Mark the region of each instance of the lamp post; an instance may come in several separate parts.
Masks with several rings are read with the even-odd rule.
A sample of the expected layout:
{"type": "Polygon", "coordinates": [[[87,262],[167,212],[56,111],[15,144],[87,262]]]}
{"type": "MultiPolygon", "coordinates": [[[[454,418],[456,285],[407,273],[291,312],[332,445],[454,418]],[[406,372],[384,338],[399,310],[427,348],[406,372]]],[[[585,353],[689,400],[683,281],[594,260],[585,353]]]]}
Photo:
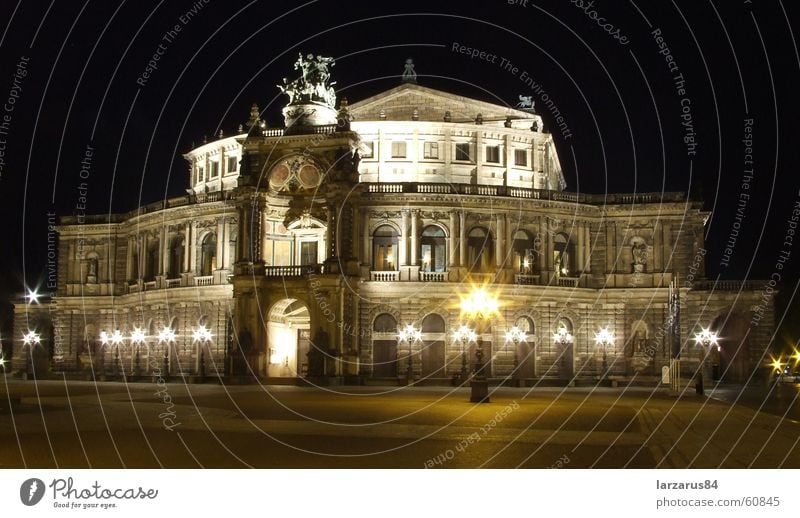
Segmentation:
{"type": "Polygon", "coordinates": [[[466,317],[475,321],[477,340],[475,369],[470,383],[471,389],[471,396],[470,401],[476,403],[490,402],[488,390],[488,381],[485,374],[485,365],[483,359],[483,336],[486,326],[494,316],[498,314],[499,304],[496,297],[488,293],[484,287],[474,289],[470,294],[461,300],[461,311],[466,317]]]}
{"type": "Polygon", "coordinates": [[[160,344],[164,343],[163,371],[161,377],[165,379],[169,376],[169,354],[170,344],[174,342],[176,338],[176,333],[169,327],[165,326],[159,333],[158,338],[160,344]]]}
{"type": "Polygon", "coordinates": [[[2,342],[2,338],[0,336],[0,366],[3,370],[4,372],[6,362],[4,354],[4,350],[2,342]]]}
{"type": "Polygon", "coordinates": [[[461,344],[461,364],[460,377],[462,384],[467,378],[467,344],[477,341],[477,336],[475,332],[465,325],[461,325],[453,334],[453,339],[461,344]]]}
{"type": "Polygon", "coordinates": [[[512,377],[515,386],[518,386],[518,369],[519,365],[518,352],[518,347],[520,343],[527,340],[527,333],[515,325],[508,331],[505,334],[506,343],[514,343],[514,353],[512,377]]]}
{"type": "Polygon", "coordinates": [[[206,344],[210,342],[212,338],[212,332],[204,325],[202,325],[193,332],[193,342],[200,344],[199,366],[198,373],[202,382],[205,377],[205,364],[204,353],[206,344]]]}
{"type": "Polygon", "coordinates": [[[119,330],[115,330],[110,337],[110,341],[113,347],[114,351],[114,377],[118,377],[120,372],[120,355],[119,350],[124,340],[123,336],[119,330]]]}
{"type": "Polygon", "coordinates": [[[602,356],[602,360],[603,378],[607,375],[608,366],[607,363],[607,350],[610,345],[614,344],[615,338],[614,334],[609,331],[607,327],[603,327],[599,332],[595,334],[595,341],[597,346],[601,348],[602,356]]]}
{"type": "Polygon", "coordinates": [[[397,340],[399,344],[404,342],[408,344],[407,366],[406,373],[407,384],[412,385],[414,380],[413,365],[413,344],[422,341],[422,334],[420,330],[417,330],[413,324],[408,324],[402,329],[398,330],[397,340]]]}
{"type": "Polygon", "coordinates": [[[134,377],[138,378],[141,374],[140,359],[140,349],[141,345],[145,342],[146,338],[145,334],[142,330],[138,328],[134,328],[134,330],[131,334],[131,342],[135,349],[135,358],[134,377]]]}
{"type": "MultiPolygon", "coordinates": [[[[553,336],[553,342],[558,345],[561,345],[563,349],[569,344],[573,343],[574,338],[563,323],[563,321],[553,336]]],[[[562,366],[565,361],[562,349],[561,354],[561,360],[562,366]]]]}
{"type": "Polygon", "coordinates": [[[717,344],[718,336],[707,328],[703,328],[700,332],[695,334],[694,340],[698,346],[702,346],[699,350],[699,358],[700,364],[698,370],[698,375],[696,385],[696,392],[699,396],[704,394],[703,372],[705,364],[705,359],[713,346],[719,351],[719,345],[717,344]]]}
{"type": "Polygon", "coordinates": [[[41,336],[37,332],[29,330],[23,337],[23,343],[28,349],[28,353],[26,356],[26,378],[29,376],[34,375],[33,368],[33,351],[35,347],[41,343],[41,336]]]}

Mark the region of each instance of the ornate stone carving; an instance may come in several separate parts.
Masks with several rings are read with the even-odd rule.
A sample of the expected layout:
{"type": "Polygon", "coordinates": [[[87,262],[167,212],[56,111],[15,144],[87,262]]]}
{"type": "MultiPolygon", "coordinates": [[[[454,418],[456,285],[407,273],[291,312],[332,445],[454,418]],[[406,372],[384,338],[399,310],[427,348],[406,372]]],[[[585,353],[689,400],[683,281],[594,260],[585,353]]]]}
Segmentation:
{"type": "Polygon", "coordinates": [[[320,170],[313,161],[301,155],[298,155],[281,160],[273,167],[269,177],[269,184],[270,188],[277,192],[287,192],[296,193],[302,191],[311,191],[315,189],[320,185],[322,178],[320,170]]]}

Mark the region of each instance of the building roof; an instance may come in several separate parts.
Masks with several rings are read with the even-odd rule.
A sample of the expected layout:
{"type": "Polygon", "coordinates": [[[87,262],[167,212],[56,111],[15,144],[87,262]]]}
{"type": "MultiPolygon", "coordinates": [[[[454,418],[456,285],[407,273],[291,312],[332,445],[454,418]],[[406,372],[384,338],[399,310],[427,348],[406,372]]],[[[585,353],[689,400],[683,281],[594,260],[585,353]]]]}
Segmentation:
{"type": "Polygon", "coordinates": [[[396,87],[350,105],[349,110],[353,120],[382,120],[381,110],[387,120],[411,120],[415,110],[420,121],[442,121],[449,110],[453,122],[461,122],[474,121],[478,113],[487,121],[503,121],[507,118],[527,120],[528,127],[534,121],[538,121],[541,128],[541,117],[529,111],[518,110],[510,107],[481,101],[407,82],[396,87]]]}

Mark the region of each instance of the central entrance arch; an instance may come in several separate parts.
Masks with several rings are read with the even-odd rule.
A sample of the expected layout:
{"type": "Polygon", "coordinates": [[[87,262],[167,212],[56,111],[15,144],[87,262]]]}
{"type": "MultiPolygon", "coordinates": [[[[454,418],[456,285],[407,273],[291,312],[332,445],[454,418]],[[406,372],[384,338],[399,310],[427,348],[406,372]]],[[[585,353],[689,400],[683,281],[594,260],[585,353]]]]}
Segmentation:
{"type": "Polygon", "coordinates": [[[304,376],[308,370],[308,355],[310,344],[310,316],[308,308],[303,302],[296,299],[288,298],[275,303],[269,311],[267,326],[267,377],[295,377],[304,376]]]}

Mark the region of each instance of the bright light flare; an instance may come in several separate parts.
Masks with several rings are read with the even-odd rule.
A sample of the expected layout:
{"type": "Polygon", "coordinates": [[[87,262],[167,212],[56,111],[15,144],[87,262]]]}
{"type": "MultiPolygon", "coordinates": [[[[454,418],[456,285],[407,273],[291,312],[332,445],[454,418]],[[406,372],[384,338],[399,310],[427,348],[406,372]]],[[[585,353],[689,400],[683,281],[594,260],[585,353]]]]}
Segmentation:
{"type": "Polygon", "coordinates": [[[159,332],[158,337],[159,343],[169,343],[175,341],[176,337],[176,333],[169,327],[165,327],[159,332]]]}
{"type": "Polygon", "coordinates": [[[506,342],[511,342],[518,343],[526,341],[527,337],[526,332],[521,329],[517,326],[513,326],[510,330],[505,333],[506,342]]]}
{"type": "Polygon", "coordinates": [[[461,311],[472,318],[490,318],[499,312],[499,303],[496,296],[489,293],[484,287],[476,288],[467,296],[461,299],[461,311]]]}
{"type": "Polygon", "coordinates": [[[145,342],[146,338],[145,334],[143,330],[139,328],[135,328],[131,334],[131,339],[132,343],[137,344],[141,344],[145,342]]]}
{"type": "Polygon", "coordinates": [[[207,329],[205,325],[200,325],[197,329],[193,331],[193,342],[206,342],[211,340],[212,336],[211,330],[207,329]]]}
{"type": "Polygon", "coordinates": [[[29,330],[23,337],[23,343],[26,345],[36,345],[40,343],[41,339],[40,335],[34,331],[29,330]]]}

